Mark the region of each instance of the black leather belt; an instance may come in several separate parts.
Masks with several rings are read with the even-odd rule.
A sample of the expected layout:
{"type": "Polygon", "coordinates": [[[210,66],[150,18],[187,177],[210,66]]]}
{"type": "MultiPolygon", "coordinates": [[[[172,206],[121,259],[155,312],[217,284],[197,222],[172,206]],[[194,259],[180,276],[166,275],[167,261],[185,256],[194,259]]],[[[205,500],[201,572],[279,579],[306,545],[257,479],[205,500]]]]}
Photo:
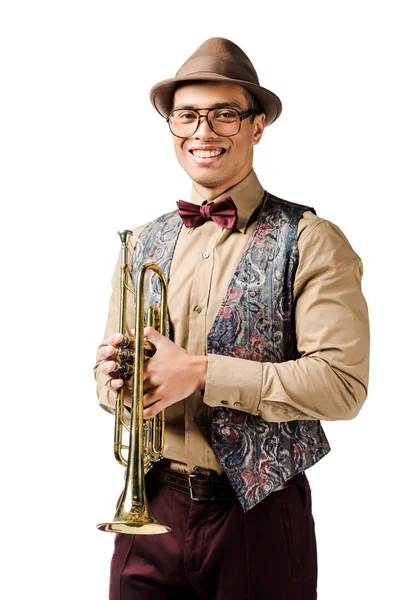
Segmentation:
{"type": "MultiPolygon", "coordinates": [[[[190,496],[193,501],[233,501],[238,499],[231,485],[224,474],[220,479],[206,475],[194,474],[188,474],[171,469],[167,467],[159,466],[154,466],[149,474],[154,482],[190,496]]],[[[297,477],[302,475],[301,473],[285,482],[274,491],[278,491],[292,485],[297,477]]]]}
{"type": "Polygon", "coordinates": [[[165,467],[154,466],[149,473],[154,481],[160,484],[187,495],[194,501],[211,501],[215,500],[230,501],[238,499],[228,480],[219,479],[204,475],[198,474],[188,474],[165,467]]]}

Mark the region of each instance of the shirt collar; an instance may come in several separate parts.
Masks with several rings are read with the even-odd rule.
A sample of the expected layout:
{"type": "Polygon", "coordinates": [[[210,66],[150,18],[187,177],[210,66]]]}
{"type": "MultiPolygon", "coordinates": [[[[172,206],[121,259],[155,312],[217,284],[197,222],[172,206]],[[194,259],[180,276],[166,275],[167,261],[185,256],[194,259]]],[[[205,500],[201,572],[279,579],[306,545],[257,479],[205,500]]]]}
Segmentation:
{"type": "MultiPolygon", "coordinates": [[[[262,201],[264,194],[264,190],[259,181],[254,171],[253,169],[245,178],[235,185],[225,191],[213,200],[214,202],[219,200],[228,196],[232,198],[236,205],[238,214],[238,218],[236,228],[243,233],[245,233],[250,218],[262,201]]],[[[193,186],[191,196],[191,201],[200,206],[205,200],[193,186]]]]}

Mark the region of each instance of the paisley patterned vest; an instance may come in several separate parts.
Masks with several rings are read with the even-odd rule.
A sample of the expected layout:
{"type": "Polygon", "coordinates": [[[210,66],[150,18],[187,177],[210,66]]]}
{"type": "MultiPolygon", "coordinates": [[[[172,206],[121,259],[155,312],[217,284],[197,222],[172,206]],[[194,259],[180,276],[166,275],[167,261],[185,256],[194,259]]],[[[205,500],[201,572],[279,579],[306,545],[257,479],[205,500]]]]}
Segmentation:
{"type": "MultiPolygon", "coordinates": [[[[315,213],[313,208],[289,202],[266,193],[253,233],[241,258],[207,339],[208,352],[262,362],[281,362],[300,358],[296,345],[293,301],[293,285],[298,262],[297,231],[299,221],[304,211],[309,210],[315,213]]],[[[320,422],[316,420],[302,420],[276,423],[268,422],[257,416],[227,408],[212,408],[211,426],[212,446],[230,481],[244,510],[249,510],[288,479],[313,465],[331,450],[320,422]]],[[[139,236],[132,255],[131,274],[134,282],[139,267],[146,262],[154,262],[160,265],[168,277],[176,243],[182,224],[177,210],[152,221],[139,236]]],[[[145,302],[160,305],[160,292],[158,278],[148,274],[145,302]]]]}

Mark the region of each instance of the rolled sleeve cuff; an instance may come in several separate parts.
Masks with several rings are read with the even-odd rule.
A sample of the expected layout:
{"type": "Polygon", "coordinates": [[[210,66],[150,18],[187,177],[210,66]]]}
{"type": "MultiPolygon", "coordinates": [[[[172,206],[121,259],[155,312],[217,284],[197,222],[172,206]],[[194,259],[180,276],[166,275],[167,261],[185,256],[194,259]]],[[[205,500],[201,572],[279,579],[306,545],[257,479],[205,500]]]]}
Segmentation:
{"type": "Polygon", "coordinates": [[[256,361],[224,356],[213,354],[208,354],[208,365],[204,395],[204,401],[208,406],[215,407],[225,407],[247,412],[255,415],[259,415],[259,406],[261,397],[262,375],[262,364],[256,361]]]}

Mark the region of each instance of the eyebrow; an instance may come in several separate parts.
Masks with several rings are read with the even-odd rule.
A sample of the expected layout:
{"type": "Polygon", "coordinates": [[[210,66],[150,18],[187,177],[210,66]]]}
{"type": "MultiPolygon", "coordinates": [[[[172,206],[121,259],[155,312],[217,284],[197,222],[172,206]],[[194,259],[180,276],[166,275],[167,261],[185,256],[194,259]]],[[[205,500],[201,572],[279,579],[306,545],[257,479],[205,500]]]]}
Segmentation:
{"type": "MultiPolygon", "coordinates": [[[[225,102],[215,103],[208,107],[206,108],[214,108],[212,109],[223,108],[232,107],[237,109],[242,110],[242,106],[239,103],[232,101],[228,102],[225,102]]],[[[180,104],[176,106],[175,106],[173,110],[189,110],[191,109],[196,110],[200,108],[199,105],[195,104],[180,104]]]]}

